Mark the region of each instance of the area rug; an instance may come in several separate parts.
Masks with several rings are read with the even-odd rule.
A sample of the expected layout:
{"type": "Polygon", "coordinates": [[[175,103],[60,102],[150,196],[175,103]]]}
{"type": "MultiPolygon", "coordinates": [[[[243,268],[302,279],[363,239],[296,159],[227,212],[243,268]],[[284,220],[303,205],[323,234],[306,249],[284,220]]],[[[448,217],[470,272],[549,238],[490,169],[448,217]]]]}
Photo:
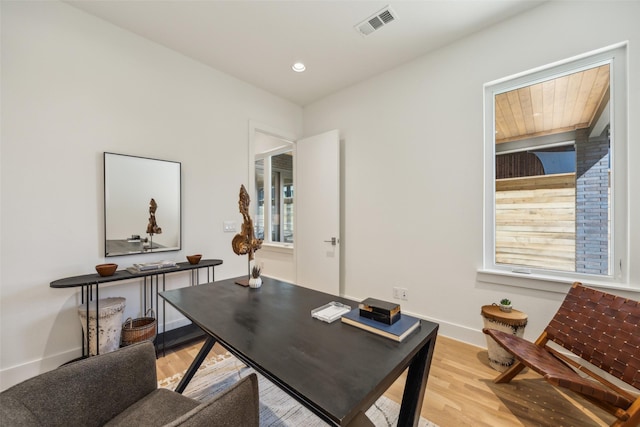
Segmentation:
{"type": "MultiPolygon", "coordinates": [[[[323,427],[327,424],[264,377],[257,373],[259,379],[260,411],[260,426],[279,427],[293,427],[297,426],[314,427],[323,427]]],[[[205,360],[185,390],[183,394],[200,401],[207,401],[217,394],[237,381],[255,371],[227,352],[223,355],[213,356],[205,360]]],[[[370,420],[378,427],[395,426],[398,418],[400,405],[382,395],[366,413],[370,420]]],[[[162,388],[174,389],[184,374],[177,374],[158,382],[158,386],[162,388]]],[[[421,417],[419,427],[438,427],[434,424],[421,417]]]]}

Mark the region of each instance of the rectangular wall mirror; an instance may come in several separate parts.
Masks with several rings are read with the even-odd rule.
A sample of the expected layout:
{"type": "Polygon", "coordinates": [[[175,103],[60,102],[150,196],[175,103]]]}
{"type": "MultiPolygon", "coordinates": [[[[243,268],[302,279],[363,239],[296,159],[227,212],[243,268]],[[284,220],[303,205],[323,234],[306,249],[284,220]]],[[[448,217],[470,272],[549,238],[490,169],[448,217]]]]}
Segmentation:
{"type": "Polygon", "coordinates": [[[105,229],[105,257],[113,256],[181,250],[181,163],[105,152],[104,157],[104,207],[105,229]]]}

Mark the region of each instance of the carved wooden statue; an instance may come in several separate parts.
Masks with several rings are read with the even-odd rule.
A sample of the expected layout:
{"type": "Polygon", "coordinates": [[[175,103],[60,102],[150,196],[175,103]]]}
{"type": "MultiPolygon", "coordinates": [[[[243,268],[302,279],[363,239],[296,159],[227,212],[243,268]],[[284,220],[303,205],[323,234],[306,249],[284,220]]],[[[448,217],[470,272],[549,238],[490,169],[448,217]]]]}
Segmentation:
{"type": "Polygon", "coordinates": [[[242,229],[240,233],[236,234],[232,241],[232,247],[234,252],[238,255],[244,255],[248,253],[249,261],[254,261],[254,252],[261,248],[262,240],[255,237],[254,231],[253,222],[249,214],[250,197],[243,184],[241,186],[239,196],[239,210],[243,217],[242,229]]]}
{"type": "Polygon", "coordinates": [[[149,213],[150,213],[149,221],[146,232],[151,235],[156,234],[162,234],[162,229],[158,226],[156,222],[155,213],[157,209],[157,204],[153,198],[150,201],[149,213]]]}

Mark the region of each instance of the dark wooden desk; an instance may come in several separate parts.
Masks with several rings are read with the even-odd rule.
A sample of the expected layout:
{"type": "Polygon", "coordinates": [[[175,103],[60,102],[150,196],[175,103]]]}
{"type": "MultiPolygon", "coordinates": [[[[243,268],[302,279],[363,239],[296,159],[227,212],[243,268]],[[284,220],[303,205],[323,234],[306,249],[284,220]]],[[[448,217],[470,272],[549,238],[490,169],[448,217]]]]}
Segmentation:
{"type": "Polygon", "coordinates": [[[239,286],[231,279],[193,287],[172,290],[160,293],[163,298],[209,335],[207,340],[176,390],[182,392],[216,341],[244,362],[255,369],[330,424],[347,425],[360,411],[365,412],[391,385],[408,366],[409,370],[400,412],[399,426],[417,426],[419,418],[438,328],[437,324],[422,320],[420,328],[400,343],[376,335],[345,324],[339,321],[329,324],[311,317],[311,310],[332,301],[337,301],[356,307],[357,302],[264,277],[262,288],[254,289],[239,286]]]}

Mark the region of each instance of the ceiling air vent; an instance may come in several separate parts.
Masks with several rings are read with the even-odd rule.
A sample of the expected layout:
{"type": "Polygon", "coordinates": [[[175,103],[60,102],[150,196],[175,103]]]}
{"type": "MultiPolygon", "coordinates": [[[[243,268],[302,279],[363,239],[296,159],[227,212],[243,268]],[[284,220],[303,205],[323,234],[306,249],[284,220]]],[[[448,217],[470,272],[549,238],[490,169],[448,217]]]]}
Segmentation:
{"type": "Polygon", "coordinates": [[[354,27],[361,35],[366,36],[392,22],[396,20],[397,16],[393,10],[388,6],[387,6],[375,14],[371,16],[354,27]]]}

